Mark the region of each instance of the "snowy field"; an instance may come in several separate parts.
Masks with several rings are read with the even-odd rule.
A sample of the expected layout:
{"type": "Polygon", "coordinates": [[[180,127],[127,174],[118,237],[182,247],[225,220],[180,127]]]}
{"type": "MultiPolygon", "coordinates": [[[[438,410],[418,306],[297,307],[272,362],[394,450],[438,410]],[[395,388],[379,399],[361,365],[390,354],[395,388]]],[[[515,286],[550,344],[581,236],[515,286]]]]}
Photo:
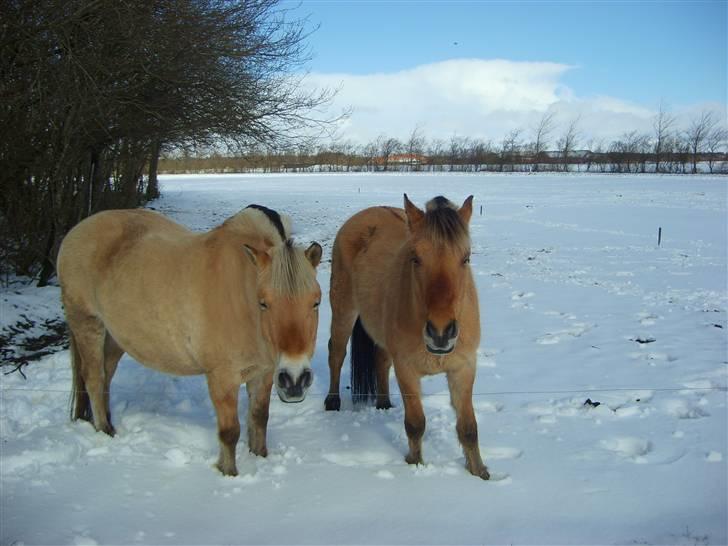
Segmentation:
{"type": "MultiPolygon", "coordinates": [[[[112,384],[112,411],[118,434],[113,439],[94,431],[88,423],[68,421],[69,355],[65,349],[28,366],[1,379],[0,544],[726,544],[727,488],[726,179],[717,177],[558,175],[381,175],[163,176],[163,197],[150,205],[195,230],[207,230],[250,203],[263,204],[291,215],[298,242],[320,241],[325,251],[318,278],[324,292],[314,369],[316,379],[304,404],[288,405],[272,399],[267,460],[249,455],[241,435],[237,478],[223,477],[212,468],[218,449],[214,416],[203,377],[176,378],[145,369],[125,356],[112,384]],[[327,299],[332,241],[339,226],[354,212],[374,204],[401,206],[403,191],[418,205],[440,193],[459,203],[472,192],[475,196],[472,263],[479,291],[483,328],[474,401],[479,425],[481,450],[494,478],[488,483],[468,475],[457,439],[444,376],[423,380],[427,429],[424,441],[425,466],[411,467],[402,460],[407,449],[401,400],[393,396],[394,410],[354,409],[345,390],[341,413],[322,411],[328,383],[327,345],[330,316],[327,299]]],[[[58,289],[14,288],[2,291],[3,328],[21,313],[44,321],[60,314],[58,289]]]]}

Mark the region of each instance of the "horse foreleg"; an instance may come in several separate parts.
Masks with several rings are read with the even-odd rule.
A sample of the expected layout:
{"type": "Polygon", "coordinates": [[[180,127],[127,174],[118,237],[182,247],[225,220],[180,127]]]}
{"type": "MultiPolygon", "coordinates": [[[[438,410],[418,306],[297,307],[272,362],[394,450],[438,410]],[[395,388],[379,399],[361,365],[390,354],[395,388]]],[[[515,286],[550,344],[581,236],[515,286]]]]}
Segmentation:
{"type": "Polygon", "coordinates": [[[405,415],[404,423],[409,445],[409,451],[405,459],[408,464],[422,464],[422,440],[425,431],[426,421],[421,401],[420,376],[408,367],[398,366],[395,362],[395,374],[397,378],[404,405],[405,415]]]}
{"type": "Polygon", "coordinates": [[[216,376],[212,374],[208,374],[207,378],[209,393],[217,415],[218,434],[220,445],[220,453],[216,467],[225,475],[237,476],[236,462],[236,447],[240,434],[240,426],[238,416],[238,395],[241,383],[235,381],[231,378],[216,376]]]}
{"type": "Polygon", "coordinates": [[[246,383],[246,387],[249,399],[247,422],[248,446],[251,453],[263,457],[267,457],[267,449],[266,440],[270,401],[273,379],[273,371],[267,372],[246,383]]]}
{"type": "Polygon", "coordinates": [[[482,460],[479,449],[477,424],[472,403],[472,392],[475,375],[475,364],[469,364],[455,371],[449,372],[447,376],[451,399],[451,403],[456,413],[456,429],[464,454],[468,471],[472,474],[486,480],[490,477],[488,470],[482,460]]]}

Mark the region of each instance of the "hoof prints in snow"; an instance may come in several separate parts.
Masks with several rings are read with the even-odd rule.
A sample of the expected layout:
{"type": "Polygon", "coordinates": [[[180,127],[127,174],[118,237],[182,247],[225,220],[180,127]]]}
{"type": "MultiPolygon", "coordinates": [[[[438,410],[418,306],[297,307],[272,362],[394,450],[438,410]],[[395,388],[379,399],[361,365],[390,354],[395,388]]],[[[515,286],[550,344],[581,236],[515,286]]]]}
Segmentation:
{"type": "Polygon", "coordinates": [[[346,467],[361,466],[386,465],[398,461],[385,452],[353,450],[352,451],[329,453],[323,453],[322,458],[327,461],[340,466],[348,466],[346,467]]]}
{"type": "Polygon", "coordinates": [[[634,459],[637,462],[646,462],[645,456],[652,450],[652,445],[649,441],[635,437],[617,437],[603,440],[600,445],[605,449],[613,452],[621,457],[634,459]]]}

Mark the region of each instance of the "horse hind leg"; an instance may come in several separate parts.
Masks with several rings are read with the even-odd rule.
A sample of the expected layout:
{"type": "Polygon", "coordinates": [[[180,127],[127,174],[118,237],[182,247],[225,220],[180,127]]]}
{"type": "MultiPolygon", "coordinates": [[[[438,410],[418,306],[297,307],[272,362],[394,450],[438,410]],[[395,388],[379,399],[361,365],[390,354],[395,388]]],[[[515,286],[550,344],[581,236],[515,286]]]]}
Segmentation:
{"type": "Polygon", "coordinates": [[[378,346],[375,359],[376,379],[377,390],[376,403],[376,409],[389,409],[393,407],[390,399],[389,380],[389,374],[392,363],[390,355],[382,348],[378,346]]]}
{"type": "Polygon", "coordinates": [[[92,415],[89,397],[87,393],[81,372],[81,358],[77,348],[73,333],[69,332],[72,375],[71,408],[71,419],[75,421],[79,419],[92,422],[92,415]]]}
{"type": "Polygon", "coordinates": [[[332,410],[339,411],[341,402],[340,395],[340,378],[344,360],[346,356],[346,350],[353,326],[356,320],[356,314],[352,311],[343,317],[340,315],[332,318],[331,335],[328,344],[329,353],[328,358],[330,377],[329,390],[325,402],[325,408],[328,412],[332,410]]]}
{"type": "Polygon", "coordinates": [[[109,423],[107,415],[107,401],[105,392],[107,388],[105,365],[104,344],[106,335],[106,331],[101,321],[95,317],[89,316],[78,317],[73,315],[67,317],[71,332],[73,349],[72,354],[72,362],[74,378],[73,397],[75,401],[75,407],[72,411],[72,417],[86,419],[91,418],[96,430],[104,432],[110,436],[114,436],[114,430],[109,423]]]}
{"type": "Polygon", "coordinates": [[[111,382],[116,371],[119,362],[124,352],[107,331],[106,333],[104,347],[104,369],[105,373],[104,382],[104,404],[108,423],[113,433],[115,433],[115,429],[112,424],[110,406],[110,390],[111,382]]]}
{"type": "Polygon", "coordinates": [[[341,402],[340,395],[340,381],[341,371],[346,353],[346,348],[358,315],[353,302],[353,292],[349,273],[342,267],[339,250],[335,247],[334,254],[334,262],[332,266],[332,272],[330,296],[330,303],[332,311],[331,334],[328,345],[329,352],[328,357],[330,376],[330,384],[328,394],[325,400],[325,408],[328,412],[332,410],[339,411],[341,402]]]}

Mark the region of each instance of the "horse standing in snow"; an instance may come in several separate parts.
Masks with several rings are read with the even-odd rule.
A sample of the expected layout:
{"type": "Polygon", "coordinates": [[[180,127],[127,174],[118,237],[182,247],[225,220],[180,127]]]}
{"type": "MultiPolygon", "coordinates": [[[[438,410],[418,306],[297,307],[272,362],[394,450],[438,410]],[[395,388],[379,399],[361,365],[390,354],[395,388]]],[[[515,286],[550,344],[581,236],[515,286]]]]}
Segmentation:
{"type": "Polygon", "coordinates": [[[267,456],[266,432],[273,381],[283,402],[302,401],[313,379],[310,363],[315,346],[321,291],[315,275],[323,249],[315,242],[304,251],[289,239],[290,221],[265,207],[251,205],[208,233],[194,233],[159,214],[143,210],[101,212],[85,220],[72,229],[61,244],[57,268],[70,335],[73,377],[72,418],[92,421],[96,429],[113,436],[109,400],[110,384],[119,361],[124,352],[150,368],[177,375],[205,374],[212,402],[216,411],[220,446],[217,468],[225,475],[236,475],[236,445],[239,438],[238,397],[241,384],[246,383],[249,400],[247,426],[249,450],[256,455],[267,456]]]}
{"type": "Polygon", "coordinates": [[[425,418],[421,401],[420,378],[425,375],[445,373],[457,419],[456,430],[465,455],[467,469],[474,475],[488,480],[489,474],[480,456],[477,426],[472,403],[472,391],[476,370],[476,353],[480,338],[478,299],[469,264],[470,242],[468,226],[472,213],[472,195],[459,208],[442,196],[428,201],[425,212],[413,205],[405,194],[404,210],[390,207],[373,207],[357,213],[344,224],[336,236],[333,251],[330,299],[332,310],[331,336],[329,346],[330,388],[325,403],[326,410],[338,410],[340,406],[340,374],[348,340],[351,335],[352,395],[355,401],[376,399],[376,408],[391,408],[388,378],[392,362],[404,403],[405,425],[409,446],[406,461],[411,464],[422,464],[422,439],[425,429],[425,418]]]}

